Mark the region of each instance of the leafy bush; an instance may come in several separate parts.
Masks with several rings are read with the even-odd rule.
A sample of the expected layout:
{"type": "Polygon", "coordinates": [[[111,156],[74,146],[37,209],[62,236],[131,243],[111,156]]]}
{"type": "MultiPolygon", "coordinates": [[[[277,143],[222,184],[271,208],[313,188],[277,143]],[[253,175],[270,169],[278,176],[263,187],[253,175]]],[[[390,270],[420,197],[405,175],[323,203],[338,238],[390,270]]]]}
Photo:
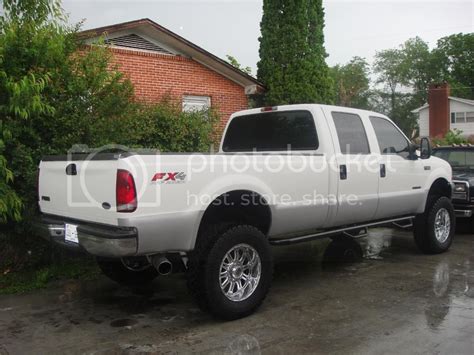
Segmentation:
{"type": "Polygon", "coordinates": [[[439,146],[447,145],[460,144],[467,143],[467,141],[462,135],[462,130],[454,129],[455,130],[451,130],[447,133],[446,134],[444,138],[434,138],[432,142],[436,145],[441,145],[439,146]]]}
{"type": "Polygon", "coordinates": [[[142,105],[137,112],[135,117],[130,121],[131,127],[129,136],[122,142],[128,145],[146,148],[156,148],[164,152],[202,152],[209,151],[210,146],[215,143],[213,133],[214,124],[218,119],[217,114],[211,110],[207,111],[183,112],[180,106],[165,98],[162,102],[154,105],[142,105]]]}
{"type": "Polygon", "coordinates": [[[76,35],[80,26],[68,27],[58,0],[2,0],[3,12],[0,16],[0,223],[0,247],[8,245],[6,258],[21,260],[22,265],[32,266],[31,261],[46,262],[50,260],[51,249],[35,236],[30,227],[30,222],[37,212],[36,190],[37,168],[42,156],[50,154],[63,154],[76,144],[98,147],[108,144],[122,144],[171,151],[207,150],[213,138],[211,133],[215,115],[211,113],[182,113],[178,106],[167,100],[156,105],[148,105],[136,103],[132,83],[112,64],[110,51],[103,45],[84,47],[76,35]]]}
{"type": "Polygon", "coordinates": [[[7,160],[3,154],[5,147],[5,143],[11,138],[11,134],[8,130],[4,130],[2,121],[0,121],[0,222],[5,222],[9,219],[15,221],[20,220],[20,215],[22,204],[20,199],[10,184],[13,182],[13,172],[9,169],[7,160]]]}

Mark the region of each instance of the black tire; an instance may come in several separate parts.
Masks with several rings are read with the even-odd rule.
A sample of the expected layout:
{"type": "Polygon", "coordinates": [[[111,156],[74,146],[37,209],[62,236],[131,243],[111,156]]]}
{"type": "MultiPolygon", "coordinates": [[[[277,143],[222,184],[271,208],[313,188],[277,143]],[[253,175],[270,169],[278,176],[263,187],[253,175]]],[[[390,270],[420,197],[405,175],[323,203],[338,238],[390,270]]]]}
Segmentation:
{"type": "Polygon", "coordinates": [[[454,238],[456,222],[454,209],[452,205],[451,200],[446,197],[440,197],[429,198],[425,212],[415,218],[414,229],[414,239],[417,246],[424,254],[436,254],[444,252],[448,250],[454,238]],[[435,231],[436,216],[441,209],[447,210],[450,224],[449,234],[445,240],[438,240],[435,231]]]}
{"type": "Polygon", "coordinates": [[[135,287],[148,284],[152,282],[158,275],[158,273],[155,268],[151,265],[143,269],[138,271],[134,271],[126,267],[123,263],[121,259],[97,258],[97,262],[99,267],[103,273],[105,275],[112,280],[122,285],[127,286],[135,287]]]}
{"type": "Polygon", "coordinates": [[[271,284],[273,273],[273,260],[269,244],[265,235],[255,227],[247,225],[240,225],[232,227],[215,226],[200,236],[199,242],[190,257],[188,263],[187,279],[190,292],[201,309],[221,319],[230,320],[241,318],[251,314],[261,305],[267,294],[271,284]],[[240,301],[234,301],[229,299],[221,288],[219,275],[222,262],[225,256],[232,248],[241,244],[249,246],[259,255],[261,268],[260,278],[253,292],[247,298],[240,301]]]}

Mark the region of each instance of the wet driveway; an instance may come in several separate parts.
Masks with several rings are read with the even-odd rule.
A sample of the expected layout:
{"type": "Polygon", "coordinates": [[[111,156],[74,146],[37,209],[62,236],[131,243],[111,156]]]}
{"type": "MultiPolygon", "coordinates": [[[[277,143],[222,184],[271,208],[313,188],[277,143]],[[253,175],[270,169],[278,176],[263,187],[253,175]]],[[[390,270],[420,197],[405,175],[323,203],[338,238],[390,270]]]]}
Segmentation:
{"type": "Polygon", "coordinates": [[[457,235],[451,250],[446,254],[430,256],[420,254],[415,247],[410,233],[379,228],[360,240],[360,245],[346,240],[318,242],[288,247],[280,247],[275,250],[276,270],[272,289],[266,301],[255,315],[232,322],[218,322],[197,309],[187,293],[183,275],[158,278],[151,288],[133,291],[118,286],[104,278],[88,283],[66,282],[57,287],[27,295],[0,297],[0,353],[96,353],[100,354],[202,352],[238,354],[243,353],[389,353],[474,354],[474,236],[468,227],[457,235]]]}

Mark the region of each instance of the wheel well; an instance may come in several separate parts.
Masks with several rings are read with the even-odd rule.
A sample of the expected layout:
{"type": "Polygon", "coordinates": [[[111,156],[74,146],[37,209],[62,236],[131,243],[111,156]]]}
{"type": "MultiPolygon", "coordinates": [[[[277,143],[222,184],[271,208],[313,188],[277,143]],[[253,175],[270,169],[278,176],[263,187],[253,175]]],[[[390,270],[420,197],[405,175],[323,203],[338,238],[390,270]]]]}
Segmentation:
{"type": "Polygon", "coordinates": [[[449,182],[445,179],[441,178],[437,178],[439,179],[435,180],[431,187],[429,191],[428,196],[444,196],[450,198],[451,198],[451,186],[449,182]]]}
{"type": "Polygon", "coordinates": [[[203,216],[199,227],[198,236],[211,225],[219,223],[224,223],[247,224],[259,228],[265,235],[269,231],[271,223],[271,210],[266,200],[259,194],[252,191],[244,190],[237,190],[225,193],[216,198],[207,208],[203,216]]]}

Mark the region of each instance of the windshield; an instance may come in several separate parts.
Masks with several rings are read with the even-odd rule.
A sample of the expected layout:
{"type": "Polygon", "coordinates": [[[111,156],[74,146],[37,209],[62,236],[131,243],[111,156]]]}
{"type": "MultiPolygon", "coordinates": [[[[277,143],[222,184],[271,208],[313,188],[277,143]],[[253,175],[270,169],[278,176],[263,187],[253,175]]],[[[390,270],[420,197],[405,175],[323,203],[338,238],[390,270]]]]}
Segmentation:
{"type": "Polygon", "coordinates": [[[474,169],[474,150],[462,149],[440,149],[434,151],[433,154],[435,156],[445,160],[451,165],[453,169],[474,169]]]}

